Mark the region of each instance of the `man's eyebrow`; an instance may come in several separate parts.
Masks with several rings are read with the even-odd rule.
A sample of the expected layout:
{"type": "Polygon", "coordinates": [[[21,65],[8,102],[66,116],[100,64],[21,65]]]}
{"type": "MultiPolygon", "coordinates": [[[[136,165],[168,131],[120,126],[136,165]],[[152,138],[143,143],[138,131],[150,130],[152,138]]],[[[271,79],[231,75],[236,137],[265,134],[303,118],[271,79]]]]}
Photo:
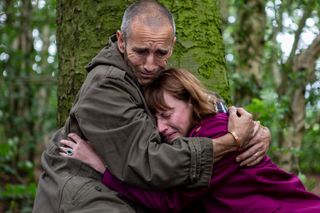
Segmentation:
{"type": "Polygon", "coordinates": [[[132,50],[135,51],[145,51],[149,49],[145,47],[144,47],[133,47],[132,50]]]}

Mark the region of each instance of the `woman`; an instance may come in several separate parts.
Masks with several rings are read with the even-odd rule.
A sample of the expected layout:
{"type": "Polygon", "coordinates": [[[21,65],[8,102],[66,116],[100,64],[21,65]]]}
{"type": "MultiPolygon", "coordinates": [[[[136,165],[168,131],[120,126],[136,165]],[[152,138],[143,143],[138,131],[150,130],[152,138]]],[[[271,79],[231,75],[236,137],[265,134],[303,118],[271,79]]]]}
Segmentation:
{"type": "MultiPolygon", "coordinates": [[[[87,143],[72,144],[72,147],[78,154],[73,156],[83,161],[104,174],[102,180],[105,185],[118,192],[123,196],[143,204],[154,211],[163,212],[178,212],[182,210],[196,212],[316,212],[320,212],[320,198],[313,194],[306,191],[299,179],[294,175],[284,172],[266,156],[258,165],[250,167],[241,167],[235,162],[235,158],[241,150],[227,155],[213,165],[213,170],[217,175],[212,177],[208,187],[196,189],[177,188],[166,191],[150,191],[127,185],[118,180],[104,167],[103,163],[87,143]]],[[[159,131],[168,143],[178,137],[207,137],[216,138],[228,133],[228,115],[224,113],[216,113],[217,101],[216,97],[208,94],[201,86],[199,81],[190,73],[181,69],[170,69],[162,72],[156,80],[145,89],[145,97],[150,110],[155,114],[159,131]]],[[[65,151],[67,150],[64,146],[62,155],[66,156],[65,151]]],[[[173,161],[175,159],[167,159],[173,161]]]]}

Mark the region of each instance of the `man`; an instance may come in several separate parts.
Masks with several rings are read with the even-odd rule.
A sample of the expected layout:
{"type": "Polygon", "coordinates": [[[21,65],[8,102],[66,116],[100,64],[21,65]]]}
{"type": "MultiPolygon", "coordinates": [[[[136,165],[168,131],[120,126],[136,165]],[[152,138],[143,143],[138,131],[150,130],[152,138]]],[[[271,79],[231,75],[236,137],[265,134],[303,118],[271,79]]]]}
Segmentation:
{"type": "MultiPolygon", "coordinates": [[[[75,133],[89,141],[96,151],[102,158],[109,169],[117,178],[130,184],[145,188],[162,189],[178,186],[195,187],[208,185],[211,176],[213,160],[220,157],[225,153],[236,150],[240,144],[251,148],[239,158],[245,158],[244,163],[254,163],[263,157],[270,140],[269,132],[262,128],[255,128],[251,116],[243,110],[238,110],[241,116],[236,115],[236,109],[230,111],[230,123],[229,130],[233,133],[214,140],[206,138],[179,138],[169,145],[163,142],[156,128],[155,121],[145,104],[142,92],[143,87],[153,80],[165,67],[168,59],[172,53],[175,40],[175,25],[171,14],[162,6],[154,1],[142,1],[128,7],[123,17],[121,29],[115,36],[111,37],[109,43],[92,61],[87,68],[89,73],[76,98],[65,126],[55,134],[43,155],[41,160],[44,171],[40,178],[36,197],[33,212],[134,212],[142,210],[136,205],[118,197],[117,193],[103,186],[98,173],[86,165],[76,160],[60,156],[59,140],[68,136],[77,142],[77,136],[68,133],[75,133]],[[257,143],[257,141],[264,138],[264,143],[257,143]]],[[[67,150],[68,154],[72,155],[72,150],[67,150]]]]}

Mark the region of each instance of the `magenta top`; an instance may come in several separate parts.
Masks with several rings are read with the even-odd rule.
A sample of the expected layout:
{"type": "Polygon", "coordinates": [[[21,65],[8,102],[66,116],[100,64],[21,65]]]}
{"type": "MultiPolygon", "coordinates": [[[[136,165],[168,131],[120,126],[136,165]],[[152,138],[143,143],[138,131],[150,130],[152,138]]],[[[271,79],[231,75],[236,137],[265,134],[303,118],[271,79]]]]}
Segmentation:
{"type": "MultiPolygon", "coordinates": [[[[320,212],[320,198],[312,193],[306,191],[300,180],[295,175],[284,172],[266,156],[259,164],[251,167],[241,167],[236,163],[235,158],[240,152],[234,152],[227,155],[219,161],[214,163],[212,176],[208,187],[192,189],[181,188],[175,188],[164,191],[156,191],[148,190],[128,185],[120,181],[112,175],[107,168],[104,174],[102,181],[107,187],[120,193],[120,195],[142,204],[149,208],[154,212],[177,212],[185,210],[189,212],[276,212],[320,212]]],[[[228,115],[224,113],[220,113],[216,115],[205,119],[191,131],[189,137],[204,137],[217,138],[227,133],[228,123],[228,115]]]]}

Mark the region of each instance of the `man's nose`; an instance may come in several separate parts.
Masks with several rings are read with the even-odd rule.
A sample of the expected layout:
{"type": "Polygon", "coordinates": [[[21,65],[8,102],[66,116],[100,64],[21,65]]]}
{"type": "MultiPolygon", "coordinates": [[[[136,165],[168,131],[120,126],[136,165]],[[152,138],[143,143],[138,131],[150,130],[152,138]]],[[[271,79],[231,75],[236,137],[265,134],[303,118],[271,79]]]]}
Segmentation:
{"type": "Polygon", "coordinates": [[[157,66],[155,58],[153,54],[149,54],[146,59],[144,66],[144,69],[148,72],[152,72],[156,71],[158,66],[157,66]]]}

